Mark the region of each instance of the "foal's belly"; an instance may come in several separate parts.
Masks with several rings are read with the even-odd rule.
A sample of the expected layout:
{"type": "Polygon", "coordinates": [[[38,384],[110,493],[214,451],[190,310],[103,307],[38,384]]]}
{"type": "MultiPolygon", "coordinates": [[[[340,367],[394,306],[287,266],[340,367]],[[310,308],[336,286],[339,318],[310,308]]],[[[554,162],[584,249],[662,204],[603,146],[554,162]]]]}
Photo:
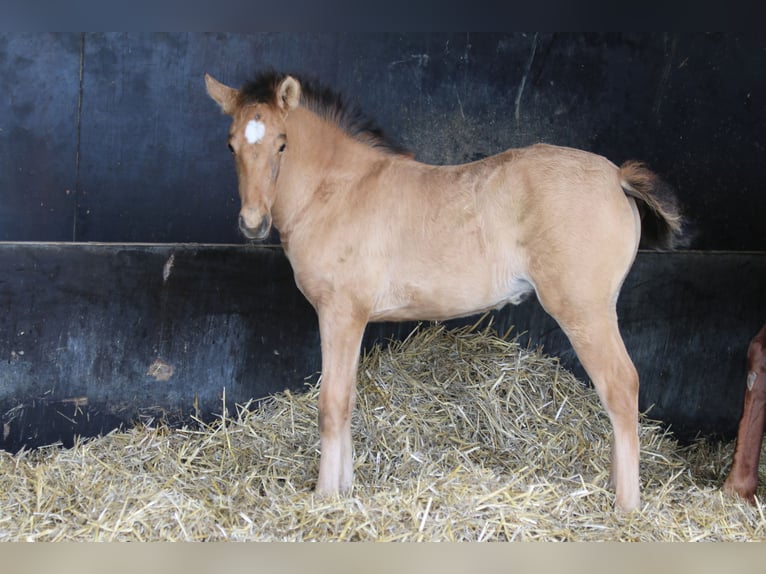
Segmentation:
{"type": "Polygon", "coordinates": [[[458,281],[436,281],[426,286],[413,283],[405,283],[380,299],[374,307],[370,317],[370,321],[439,320],[447,320],[501,308],[509,303],[516,305],[530,296],[534,291],[534,287],[527,277],[518,275],[489,290],[478,280],[474,282],[458,281]]]}

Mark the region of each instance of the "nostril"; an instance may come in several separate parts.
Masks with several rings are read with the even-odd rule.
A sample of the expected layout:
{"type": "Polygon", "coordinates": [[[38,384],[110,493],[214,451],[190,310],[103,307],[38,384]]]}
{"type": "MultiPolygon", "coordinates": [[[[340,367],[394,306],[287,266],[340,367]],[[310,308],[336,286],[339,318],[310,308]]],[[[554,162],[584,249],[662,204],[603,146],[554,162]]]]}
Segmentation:
{"type": "Polygon", "coordinates": [[[246,229],[246,226],[244,218],[240,213],[238,220],[238,224],[240,229],[246,229]]]}
{"type": "Polygon", "coordinates": [[[269,233],[271,226],[271,217],[267,214],[262,218],[257,234],[258,236],[263,238],[269,233]]]}

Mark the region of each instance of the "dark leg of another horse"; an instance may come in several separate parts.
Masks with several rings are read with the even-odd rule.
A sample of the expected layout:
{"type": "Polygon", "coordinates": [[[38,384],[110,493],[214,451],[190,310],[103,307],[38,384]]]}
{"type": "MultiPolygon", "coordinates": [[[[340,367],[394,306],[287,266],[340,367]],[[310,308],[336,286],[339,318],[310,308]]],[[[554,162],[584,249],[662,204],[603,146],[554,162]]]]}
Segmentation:
{"type": "Polygon", "coordinates": [[[758,468],[761,449],[761,445],[766,417],[766,373],[758,373],[752,370],[753,381],[752,388],[746,390],[743,412],[739,425],[735,452],[733,459],[733,465],[724,484],[724,490],[732,494],[736,494],[753,503],[758,483],[758,468]]]}
{"type": "Polygon", "coordinates": [[[638,401],[639,380],[637,372],[626,350],[618,328],[616,312],[612,310],[564,318],[556,317],[569,338],[583,366],[591,379],[610,418],[613,428],[611,480],[615,490],[617,508],[628,511],[636,509],[640,506],[639,474],[638,401]]]}
{"type": "Polygon", "coordinates": [[[350,313],[336,308],[318,309],[322,355],[322,371],[319,398],[319,423],[321,450],[319,474],[316,490],[318,494],[329,495],[350,491],[353,480],[353,453],[351,431],[351,416],[355,403],[356,374],[362,337],[366,322],[352,317],[350,313]]]}

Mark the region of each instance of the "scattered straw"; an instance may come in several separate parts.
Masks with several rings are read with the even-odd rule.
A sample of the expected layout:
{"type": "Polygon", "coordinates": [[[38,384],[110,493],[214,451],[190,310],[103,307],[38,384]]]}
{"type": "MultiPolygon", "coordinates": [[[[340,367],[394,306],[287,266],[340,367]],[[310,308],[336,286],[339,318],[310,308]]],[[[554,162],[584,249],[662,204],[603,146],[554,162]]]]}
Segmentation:
{"type": "Polygon", "coordinates": [[[356,484],[349,497],[322,499],[312,493],[318,469],[317,387],[297,396],[288,392],[274,396],[255,409],[243,407],[208,425],[179,429],[145,426],[78,443],[73,449],[50,447],[14,455],[0,452],[0,540],[291,540],[437,541],[442,540],[618,540],[625,541],[766,540],[765,510],[723,495],[720,490],[734,445],[703,442],[683,448],[658,424],[642,417],[641,442],[642,511],[626,515],[612,511],[613,496],[606,487],[609,475],[610,425],[594,391],[561,367],[557,361],[486,332],[468,329],[449,331],[439,326],[415,330],[405,341],[370,351],[360,366],[358,406],[353,421],[356,484]]]}

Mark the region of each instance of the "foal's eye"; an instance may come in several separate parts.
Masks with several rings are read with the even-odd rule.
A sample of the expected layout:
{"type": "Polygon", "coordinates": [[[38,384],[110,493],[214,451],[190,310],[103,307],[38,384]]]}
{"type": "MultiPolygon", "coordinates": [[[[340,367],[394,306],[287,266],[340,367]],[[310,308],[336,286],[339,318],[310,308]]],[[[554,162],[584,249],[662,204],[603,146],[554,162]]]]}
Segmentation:
{"type": "Polygon", "coordinates": [[[286,143],[282,143],[278,150],[278,153],[281,153],[285,151],[286,147],[286,143]]]}

